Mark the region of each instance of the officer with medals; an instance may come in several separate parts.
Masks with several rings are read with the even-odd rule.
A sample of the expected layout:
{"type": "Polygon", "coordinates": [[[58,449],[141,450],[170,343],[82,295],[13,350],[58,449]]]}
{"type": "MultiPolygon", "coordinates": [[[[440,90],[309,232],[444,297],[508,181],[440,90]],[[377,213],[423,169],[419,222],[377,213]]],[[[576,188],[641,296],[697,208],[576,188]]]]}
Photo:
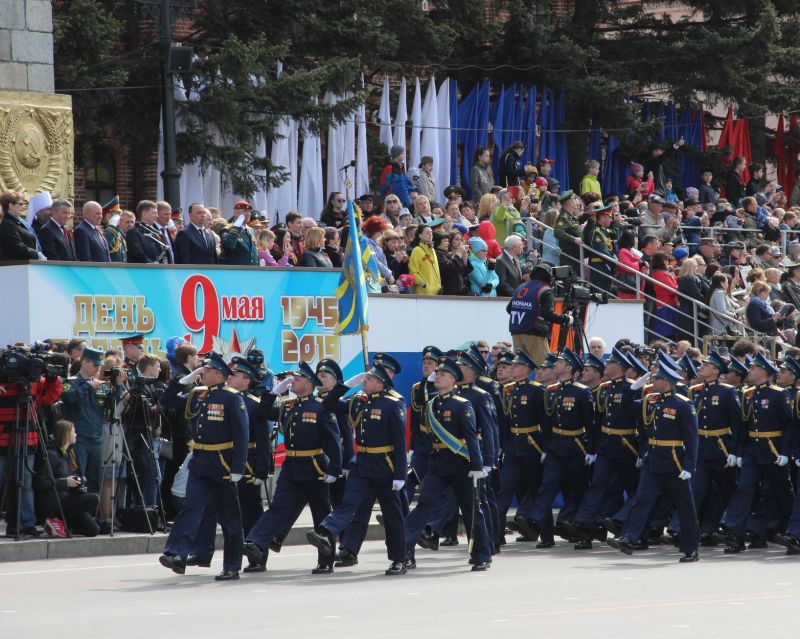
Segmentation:
{"type": "MultiPolygon", "coordinates": [[[[276,536],[280,536],[294,524],[306,505],[310,507],[314,525],[318,525],[330,511],[329,484],[335,482],[341,471],[341,448],[338,428],[331,413],[314,395],[314,388],[323,384],[308,364],[301,361],[297,370],[277,384],[269,394],[262,396],[261,403],[271,409],[271,417],[277,421],[284,436],[286,457],[280,472],[271,505],[247,534],[243,550],[251,564],[265,565],[268,555],[269,545],[276,536]],[[274,406],[278,396],[290,388],[296,398],[281,401],[280,406],[274,406]]],[[[333,557],[319,552],[317,566],[312,574],[333,573],[333,557]]]]}
{"type": "Polygon", "coordinates": [[[739,553],[746,549],[744,542],[747,526],[758,492],[759,484],[763,481],[769,486],[780,520],[780,529],[785,530],[792,510],[794,498],[789,473],[789,457],[791,453],[793,420],[791,400],[783,389],[770,383],[771,377],[780,371],[763,353],[757,353],[750,366],[747,382],[754,385],[743,392],[742,409],[743,430],[740,451],[742,461],[738,487],[724,515],[722,527],[727,553],[739,553]]]}
{"type": "Polygon", "coordinates": [[[242,517],[235,484],[240,481],[245,473],[248,448],[248,417],[243,396],[224,384],[232,372],[219,354],[212,353],[204,360],[201,368],[181,379],[170,381],[159,402],[164,408],[182,410],[192,422],[193,451],[183,506],[169,534],[160,563],[178,574],[184,574],[188,556],[208,505],[215,509],[220,521],[224,538],[223,571],[214,578],[219,581],[239,579],[242,557],[242,517]],[[181,393],[182,385],[194,382],[199,376],[203,385],[192,389],[188,394],[181,393]]]}
{"type": "Polygon", "coordinates": [[[609,545],[629,555],[633,553],[636,542],[640,541],[647,528],[650,513],[662,492],[668,493],[677,509],[681,528],[681,549],[683,553],[680,562],[693,562],[698,560],[699,529],[690,481],[696,463],[698,442],[696,413],[690,399],[675,392],[675,388],[682,378],[678,372],[668,368],[662,360],[653,378],[653,393],[647,395],[642,408],[644,425],[647,430],[647,447],[642,464],[638,489],[629,515],[621,531],[622,537],[608,540],[609,545]]]}
{"type": "Polygon", "coordinates": [[[542,481],[530,513],[530,518],[541,531],[552,511],[553,501],[563,485],[565,499],[564,506],[559,513],[558,523],[565,523],[568,527],[577,511],[587,487],[588,466],[593,463],[596,457],[591,448],[592,437],[590,432],[594,424],[594,405],[592,392],[584,385],[573,381],[575,374],[582,371],[583,365],[579,358],[568,348],[564,349],[555,365],[554,371],[559,381],[549,387],[545,406],[546,410],[542,481]]]}
{"type": "Polygon", "coordinates": [[[311,531],[307,532],[307,540],[326,556],[333,556],[336,538],[352,520],[357,509],[366,501],[373,503],[376,498],[380,503],[386,534],[386,546],[391,564],[384,574],[393,576],[406,573],[405,554],[404,518],[399,493],[403,489],[407,469],[405,447],[405,413],[403,402],[391,394],[392,380],[385,368],[379,364],[368,371],[363,383],[364,392],[356,403],[355,440],[358,450],[350,467],[342,503],[311,531]]]}
{"type": "Polygon", "coordinates": [[[405,488],[408,501],[412,500],[416,488],[426,475],[433,450],[432,446],[433,442],[432,434],[425,420],[425,410],[427,403],[437,392],[433,382],[428,379],[434,372],[442,355],[441,350],[435,346],[426,346],[422,353],[422,379],[412,385],[411,394],[410,429],[410,444],[409,463],[411,471],[405,488]]]}
{"type": "MultiPolygon", "coordinates": [[[[631,364],[623,352],[615,347],[604,367],[605,382],[601,384],[596,396],[596,411],[598,423],[596,448],[597,456],[594,466],[591,483],[582,501],[569,532],[577,539],[582,547],[591,547],[592,538],[604,539],[598,528],[601,521],[621,507],[623,502],[616,501],[613,505],[609,504],[609,493],[620,488],[631,498],[635,495],[638,482],[637,462],[639,453],[636,442],[636,421],[641,408],[638,393],[631,388],[631,383],[625,375],[631,364]]],[[[602,364],[591,356],[592,360],[587,360],[587,367],[592,362],[596,368],[602,364]]]]}
{"type": "MultiPolygon", "coordinates": [[[[500,488],[497,498],[500,521],[504,523],[511,500],[514,495],[521,495],[515,521],[523,537],[520,541],[536,541],[540,533],[535,523],[525,516],[531,507],[540,487],[542,478],[542,457],[544,450],[542,425],[545,419],[545,388],[537,381],[528,380],[536,368],[535,362],[523,351],[517,348],[515,357],[511,362],[511,375],[514,380],[504,385],[505,418],[502,423],[501,440],[503,448],[503,461],[500,471],[500,488]]],[[[552,510],[541,528],[542,542],[539,547],[551,547],[553,543],[553,521],[552,510]]]]}
{"type": "MultiPolygon", "coordinates": [[[[729,372],[727,361],[715,350],[711,350],[701,366],[698,375],[703,382],[690,387],[690,397],[694,404],[697,416],[699,441],[697,465],[691,479],[691,486],[700,525],[700,545],[715,545],[712,535],[718,530],[720,521],[731,498],[736,491],[738,470],[737,461],[737,444],[741,439],[741,406],[739,394],[734,387],[720,382],[720,376],[729,372]]],[[[669,531],[679,534],[680,530],[677,513],[670,522],[669,531]]]]}
{"type": "MultiPolygon", "coordinates": [[[[790,394],[792,398],[792,417],[794,422],[795,436],[793,440],[792,454],[795,467],[792,471],[797,473],[795,481],[795,488],[800,487],[800,392],[797,386],[800,381],[800,362],[787,354],[782,368],[787,368],[795,378],[790,394]]],[[[800,555],[800,490],[797,491],[788,527],[785,534],[778,534],[773,538],[774,542],[787,548],[787,555],[800,555]]]]}
{"type": "Polygon", "coordinates": [[[486,476],[476,428],[474,409],[469,401],[454,393],[455,384],[463,379],[460,368],[451,358],[443,357],[438,364],[435,383],[439,394],[429,401],[426,410],[426,417],[435,437],[433,459],[427,474],[421,486],[418,504],[409,514],[406,521],[407,568],[417,568],[414,553],[415,543],[426,524],[433,518],[447,498],[447,489],[452,488],[456,496],[466,528],[473,534],[470,543],[470,559],[473,571],[486,571],[491,564],[491,548],[483,512],[479,503],[478,482],[486,476]]]}

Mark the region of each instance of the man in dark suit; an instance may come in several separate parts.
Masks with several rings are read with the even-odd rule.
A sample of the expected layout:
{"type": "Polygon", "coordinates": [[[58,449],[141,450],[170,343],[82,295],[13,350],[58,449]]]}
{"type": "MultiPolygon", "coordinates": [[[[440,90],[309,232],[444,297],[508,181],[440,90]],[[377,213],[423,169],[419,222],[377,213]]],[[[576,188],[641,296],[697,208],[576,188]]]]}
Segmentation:
{"type": "Polygon", "coordinates": [[[3,219],[0,223],[0,261],[33,260],[39,259],[40,255],[36,248],[36,237],[22,220],[22,213],[25,203],[23,196],[15,191],[9,191],[0,196],[0,207],[2,207],[3,219]]]}
{"type": "Polygon", "coordinates": [[[156,201],[157,208],[155,226],[164,242],[168,247],[167,256],[167,263],[175,263],[174,246],[174,239],[175,235],[174,224],[171,224],[172,210],[171,205],[165,201],[156,201]]]}
{"type": "Polygon", "coordinates": [[[83,207],[83,221],[74,228],[73,235],[75,254],[78,261],[95,262],[111,262],[107,243],[100,225],[103,213],[101,205],[94,201],[87,201],[83,207]]]}
{"type": "Polygon", "coordinates": [[[203,225],[205,209],[202,203],[194,203],[189,206],[188,214],[190,223],[177,234],[175,241],[175,264],[215,264],[217,260],[215,240],[213,236],[203,225]]]}
{"type": "Polygon", "coordinates": [[[52,203],[50,219],[39,228],[38,235],[42,250],[48,260],[75,261],[76,259],[74,250],[65,226],[71,217],[71,204],[68,200],[58,199],[52,203]]]}
{"type": "Polygon", "coordinates": [[[155,202],[147,200],[141,200],[137,206],[136,211],[137,221],[134,227],[128,231],[126,237],[129,263],[167,263],[169,248],[160,232],[155,226],[157,211],[155,202]]]}
{"type": "Polygon", "coordinates": [[[505,239],[503,250],[501,254],[496,261],[495,270],[500,280],[497,289],[497,295],[504,297],[512,297],[515,291],[520,284],[529,281],[529,276],[523,272],[519,259],[524,247],[522,238],[518,235],[512,234],[505,239]]]}

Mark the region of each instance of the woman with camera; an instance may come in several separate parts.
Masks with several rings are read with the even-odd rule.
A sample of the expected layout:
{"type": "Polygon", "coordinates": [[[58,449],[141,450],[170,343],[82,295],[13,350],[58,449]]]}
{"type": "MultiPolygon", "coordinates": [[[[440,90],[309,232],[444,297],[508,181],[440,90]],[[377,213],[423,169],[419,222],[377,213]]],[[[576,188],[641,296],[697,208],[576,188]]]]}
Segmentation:
{"type": "Polygon", "coordinates": [[[60,420],[53,425],[53,441],[47,449],[47,453],[52,472],[52,478],[46,467],[39,468],[35,476],[35,490],[37,518],[43,520],[46,531],[53,536],[66,537],[66,529],[88,537],[94,537],[99,533],[99,527],[94,517],[99,504],[99,494],[87,492],[86,479],[78,465],[73,448],[77,438],[74,424],[66,420],[60,420]],[[60,518],[62,510],[66,521],[66,527],[60,518]],[[59,500],[62,507],[59,511],[59,500]]]}

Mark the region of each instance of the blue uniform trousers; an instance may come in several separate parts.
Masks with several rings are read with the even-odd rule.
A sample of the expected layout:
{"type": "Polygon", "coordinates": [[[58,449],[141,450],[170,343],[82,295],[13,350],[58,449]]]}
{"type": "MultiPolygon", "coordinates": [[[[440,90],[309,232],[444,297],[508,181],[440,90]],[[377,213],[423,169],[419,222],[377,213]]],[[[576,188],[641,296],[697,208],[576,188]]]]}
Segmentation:
{"type": "MultiPolygon", "coordinates": [[[[375,502],[375,497],[369,498],[367,496],[357,508],[351,522],[345,527],[341,534],[340,548],[345,549],[358,556],[358,554],[367,534],[369,525],[375,502]]],[[[409,508],[407,496],[405,490],[398,491],[398,497],[404,518],[408,513],[409,508]]]]}
{"type": "Polygon", "coordinates": [[[236,485],[219,477],[200,477],[190,471],[187,482],[186,493],[181,510],[170,532],[164,549],[166,553],[176,555],[184,559],[195,550],[195,539],[208,509],[218,514],[224,538],[223,570],[240,571],[243,550],[242,521],[236,485]]]}
{"type": "Polygon", "coordinates": [[[415,544],[426,524],[431,521],[441,506],[443,492],[450,486],[455,493],[467,531],[471,531],[473,510],[475,515],[473,547],[471,557],[474,562],[485,562],[491,560],[491,550],[483,511],[475,501],[472,479],[466,475],[454,475],[440,476],[430,471],[421,485],[418,504],[409,514],[405,523],[406,550],[409,557],[413,559],[415,544]]]}
{"type": "Polygon", "coordinates": [[[768,485],[775,501],[780,519],[779,530],[785,530],[792,510],[794,497],[789,476],[789,466],[780,467],[773,463],[759,464],[752,455],[746,454],[743,459],[743,463],[740,474],[738,488],[729,505],[724,517],[723,525],[741,541],[745,538],[747,523],[756,500],[758,488],[761,481],[765,481],[768,485]]]}
{"type": "Polygon", "coordinates": [[[652,512],[662,493],[666,493],[671,499],[678,513],[681,529],[681,550],[685,553],[696,553],[699,543],[699,528],[695,506],[689,481],[679,479],[677,473],[652,473],[645,465],[641,470],[638,489],[629,514],[621,531],[621,535],[634,542],[642,540],[650,522],[652,512]]]}
{"type": "Polygon", "coordinates": [[[797,489],[797,494],[795,498],[789,524],[787,531],[790,534],[796,537],[800,537],[800,468],[796,468],[796,478],[795,485],[797,489]]]}
{"type": "Polygon", "coordinates": [[[609,458],[599,453],[596,459],[590,485],[584,496],[573,522],[591,527],[608,514],[612,504],[618,500],[608,501],[609,493],[613,491],[615,495],[619,494],[618,488],[620,484],[630,497],[635,495],[638,483],[638,474],[635,464],[635,459],[619,458],[609,458]]]}
{"type": "Polygon", "coordinates": [[[573,455],[562,457],[548,452],[543,465],[541,485],[537,494],[530,512],[529,517],[536,522],[540,529],[546,524],[548,514],[552,515],[552,505],[560,489],[564,495],[564,507],[560,510],[558,519],[564,521],[572,521],[585,492],[587,487],[585,459],[582,455],[573,455]]]}
{"type": "MultiPolygon", "coordinates": [[[[697,510],[701,533],[713,533],[717,531],[721,519],[737,487],[737,468],[725,468],[719,463],[710,464],[699,460],[697,466],[690,480],[692,488],[692,492],[697,510]]],[[[676,511],[669,523],[668,530],[680,533],[680,525],[679,518],[676,511]]]]}
{"type": "MultiPolygon", "coordinates": [[[[281,472],[278,477],[274,497],[270,508],[260,516],[257,522],[247,534],[247,540],[256,544],[264,553],[268,555],[268,545],[275,536],[282,537],[294,524],[307,504],[310,508],[315,528],[331,512],[328,485],[316,479],[296,481],[290,478],[287,473],[281,472]]],[[[321,565],[329,565],[333,563],[333,556],[325,556],[318,552],[318,560],[321,565]]]]}
{"type": "Polygon", "coordinates": [[[527,456],[505,455],[499,472],[500,480],[500,488],[496,496],[496,500],[498,512],[498,518],[504,530],[507,513],[514,495],[521,495],[520,504],[517,510],[518,514],[522,514],[523,504],[529,507],[532,505],[541,483],[542,475],[542,466],[538,454],[527,456]]]}
{"type": "Polygon", "coordinates": [[[93,442],[89,441],[79,440],[73,447],[78,465],[84,473],[87,480],[87,492],[100,493],[103,458],[103,446],[102,441],[93,442]]]}
{"type": "Polygon", "coordinates": [[[391,561],[404,561],[405,554],[404,520],[399,491],[392,491],[392,478],[365,478],[358,475],[357,469],[352,469],[348,476],[346,489],[341,503],[320,524],[329,534],[332,546],[335,546],[335,539],[347,526],[363,503],[373,503],[377,499],[380,505],[384,520],[388,556],[391,561]]]}

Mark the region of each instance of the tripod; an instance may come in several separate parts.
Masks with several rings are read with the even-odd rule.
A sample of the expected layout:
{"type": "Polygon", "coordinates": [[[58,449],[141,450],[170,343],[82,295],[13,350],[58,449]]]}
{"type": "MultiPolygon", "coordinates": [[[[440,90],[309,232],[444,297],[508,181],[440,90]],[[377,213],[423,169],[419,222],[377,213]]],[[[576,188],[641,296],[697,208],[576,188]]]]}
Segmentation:
{"type": "MultiPolygon", "coordinates": [[[[16,492],[16,500],[14,517],[15,529],[14,539],[18,542],[21,538],[21,526],[22,496],[26,469],[32,476],[36,473],[33,468],[28,468],[28,436],[31,431],[31,421],[37,433],[45,466],[49,475],[62,521],[66,524],[66,520],[56,484],[51,464],[46,450],[47,434],[38,417],[31,392],[32,381],[27,380],[17,382],[19,388],[16,419],[13,438],[13,452],[10,456],[7,478],[10,478],[12,464],[14,471],[14,488],[16,492]]],[[[10,482],[6,481],[6,487],[0,502],[0,511],[5,505],[6,497],[11,489],[10,482]]]]}
{"type": "Polygon", "coordinates": [[[558,348],[558,352],[562,352],[567,343],[570,336],[572,336],[573,351],[579,355],[588,350],[588,343],[583,326],[583,322],[588,306],[586,303],[574,301],[569,293],[564,295],[563,306],[563,312],[573,311],[573,322],[571,326],[567,327],[561,326],[559,330],[558,348]]]}

